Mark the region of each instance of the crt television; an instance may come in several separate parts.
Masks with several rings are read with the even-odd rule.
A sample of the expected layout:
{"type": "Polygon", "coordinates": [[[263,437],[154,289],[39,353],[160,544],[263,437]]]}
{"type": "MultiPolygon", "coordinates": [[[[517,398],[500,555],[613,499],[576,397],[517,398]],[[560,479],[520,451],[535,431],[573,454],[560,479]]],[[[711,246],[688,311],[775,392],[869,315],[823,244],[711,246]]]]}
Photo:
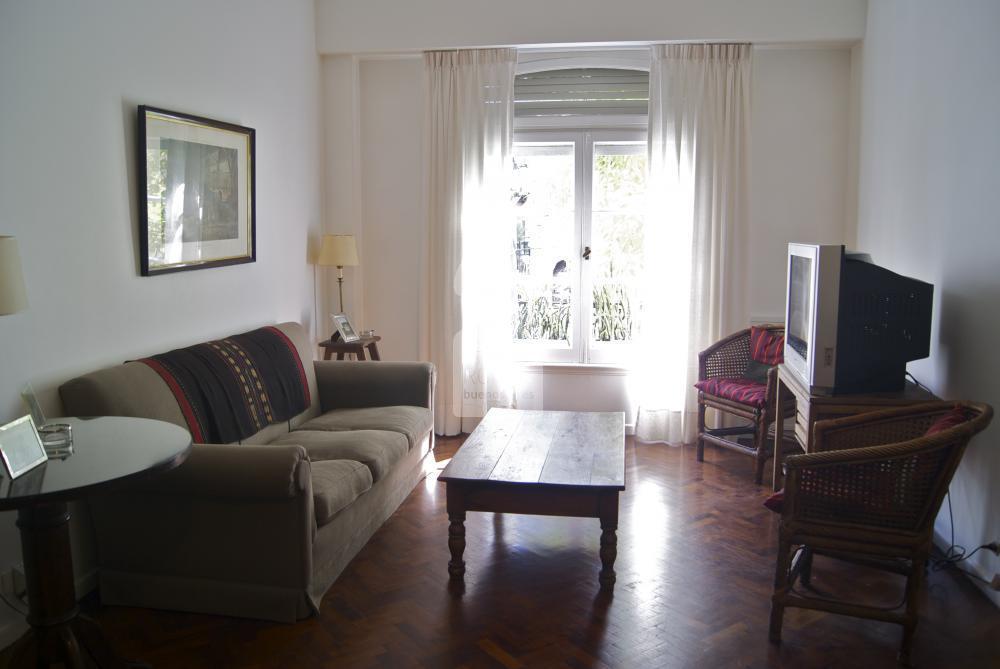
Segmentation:
{"type": "Polygon", "coordinates": [[[900,391],[904,388],[907,362],[929,356],[933,285],[903,276],[872,263],[867,255],[846,253],[843,246],[790,243],[788,247],[786,316],[784,363],[814,394],[844,394],[900,391]]]}

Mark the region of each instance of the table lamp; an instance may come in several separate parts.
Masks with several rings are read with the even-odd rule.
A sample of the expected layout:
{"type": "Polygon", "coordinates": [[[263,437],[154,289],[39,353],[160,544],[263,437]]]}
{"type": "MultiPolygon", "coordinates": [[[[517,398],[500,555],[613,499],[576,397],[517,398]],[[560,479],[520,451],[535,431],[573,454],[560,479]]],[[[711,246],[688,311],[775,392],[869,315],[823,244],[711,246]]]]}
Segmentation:
{"type": "Polygon", "coordinates": [[[317,264],[323,266],[336,266],[338,271],[339,313],[343,313],[343,291],[342,287],[344,277],[343,270],[344,266],[355,266],[359,264],[354,235],[323,235],[320,250],[317,260],[317,264]]]}
{"type": "Polygon", "coordinates": [[[23,310],[28,306],[17,242],[16,238],[8,236],[0,236],[0,315],[11,314],[23,310]]]}

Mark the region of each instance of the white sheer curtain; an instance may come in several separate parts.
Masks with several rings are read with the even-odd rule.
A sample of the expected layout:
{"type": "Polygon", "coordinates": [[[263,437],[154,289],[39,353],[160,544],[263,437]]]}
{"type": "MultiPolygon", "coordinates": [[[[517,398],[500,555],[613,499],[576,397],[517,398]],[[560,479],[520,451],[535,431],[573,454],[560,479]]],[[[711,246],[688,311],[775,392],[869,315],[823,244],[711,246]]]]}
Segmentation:
{"type": "Polygon", "coordinates": [[[738,312],[743,293],[737,283],[742,273],[738,252],[745,213],[747,141],[750,87],[750,46],[733,44],[687,44],[653,46],[650,74],[649,131],[649,170],[650,207],[646,227],[647,277],[641,340],[643,367],[635,375],[639,407],[636,431],[638,440],[686,443],[695,440],[697,424],[696,394],[692,386],[697,379],[697,353],[735,325],[727,314],[738,312]]]}
{"type": "Polygon", "coordinates": [[[435,403],[435,433],[448,435],[471,430],[490,406],[512,406],[513,394],[509,379],[512,301],[512,221],[509,208],[514,78],[517,52],[513,48],[428,52],[424,58],[427,96],[425,145],[427,149],[427,210],[430,229],[429,285],[425,286],[429,314],[424,350],[438,370],[435,403]]]}

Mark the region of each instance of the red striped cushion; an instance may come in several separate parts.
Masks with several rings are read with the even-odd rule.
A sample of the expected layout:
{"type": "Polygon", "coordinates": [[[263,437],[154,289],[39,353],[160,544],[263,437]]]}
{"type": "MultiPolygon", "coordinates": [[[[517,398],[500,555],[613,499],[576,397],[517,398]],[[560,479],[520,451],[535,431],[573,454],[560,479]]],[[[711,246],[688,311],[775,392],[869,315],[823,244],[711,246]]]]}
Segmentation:
{"type": "Polygon", "coordinates": [[[939,417],[926,431],[925,436],[930,436],[959,425],[971,419],[965,408],[960,405],[956,405],[951,411],[939,417]]]}
{"type": "Polygon", "coordinates": [[[784,335],[762,328],[752,326],[750,337],[750,353],[753,360],[772,366],[783,363],[784,335]]]}
{"type": "Polygon", "coordinates": [[[713,378],[697,382],[695,387],[705,393],[742,403],[758,407],[764,407],[766,403],[766,385],[753,382],[746,379],[713,378]]]}
{"type": "Polygon", "coordinates": [[[764,506],[773,512],[781,514],[783,510],[784,492],[784,487],[768,497],[763,503],[764,506]]]}

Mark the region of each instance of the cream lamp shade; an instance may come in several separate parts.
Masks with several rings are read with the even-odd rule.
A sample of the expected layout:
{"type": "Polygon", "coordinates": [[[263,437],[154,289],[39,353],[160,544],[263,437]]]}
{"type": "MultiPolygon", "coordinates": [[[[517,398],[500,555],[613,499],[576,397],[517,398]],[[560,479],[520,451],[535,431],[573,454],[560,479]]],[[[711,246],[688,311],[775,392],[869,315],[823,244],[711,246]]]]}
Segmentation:
{"type": "Polygon", "coordinates": [[[315,264],[322,266],[335,266],[339,270],[337,279],[339,296],[340,313],[343,313],[343,282],[344,278],[343,267],[348,266],[355,266],[359,264],[354,235],[324,235],[322,238],[320,251],[315,264]]]}
{"type": "Polygon", "coordinates": [[[28,306],[17,242],[14,237],[6,236],[0,236],[0,315],[10,314],[24,309],[28,306]]]}
{"type": "Polygon", "coordinates": [[[354,235],[323,235],[320,250],[317,260],[317,264],[323,266],[334,266],[338,267],[355,266],[359,264],[354,235]]]}

